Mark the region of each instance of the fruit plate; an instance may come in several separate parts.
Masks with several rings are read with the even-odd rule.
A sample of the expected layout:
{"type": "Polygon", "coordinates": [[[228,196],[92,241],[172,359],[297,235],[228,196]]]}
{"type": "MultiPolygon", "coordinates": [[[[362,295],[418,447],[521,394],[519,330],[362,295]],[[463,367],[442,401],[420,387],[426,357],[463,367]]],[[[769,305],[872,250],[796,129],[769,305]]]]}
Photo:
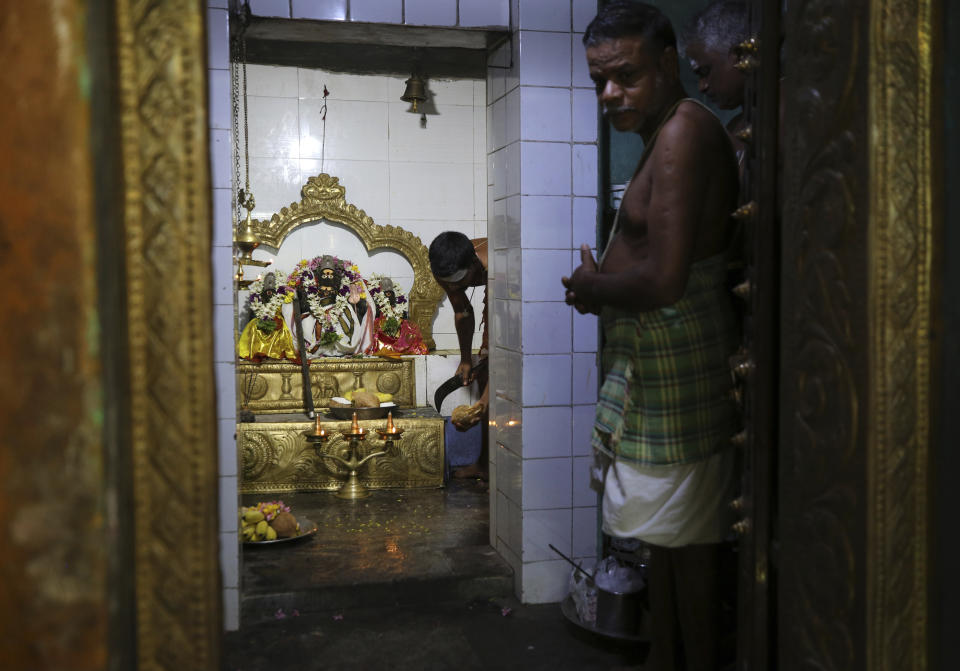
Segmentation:
{"type": "Polygon", "coordinates": [[[304,516],[296,519],[300,526],[300,533],[296,536],[285,538],[278,538],[274,540],[252,541],[244,541],[243,545],[248,547],[280,544],[289,542],[298,541],[314,534],[318,531],[318,527],[304,516]]]}

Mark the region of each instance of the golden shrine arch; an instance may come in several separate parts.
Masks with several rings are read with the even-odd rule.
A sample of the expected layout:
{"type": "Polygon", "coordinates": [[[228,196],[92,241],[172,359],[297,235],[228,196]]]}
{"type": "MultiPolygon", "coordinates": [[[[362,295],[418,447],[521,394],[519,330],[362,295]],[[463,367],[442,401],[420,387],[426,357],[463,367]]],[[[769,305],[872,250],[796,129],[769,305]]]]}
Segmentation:
{"type": "Polygon", "coordinates": [[[359,237],[368,252],[383,249],[398,251],[411,264],[414,274],[414,281],[409,293],[409,320],[419,327],[427,347],[431,350],[437,348],[433,336],[433,322],[439,303],[444,297],[443,291],[434,279],[430,269],[427,249],[419,237],[404,229],[390,225],[380,226],[361,209],[346,201],[345,190],[336,177],[323,173],[308,179],[301,189],[301,200],[283,208],[268,220],[251,220],[251,228],[261,243],[277,249],[292,232],[302,226],[324,220],[343,225],[359,237]]]}

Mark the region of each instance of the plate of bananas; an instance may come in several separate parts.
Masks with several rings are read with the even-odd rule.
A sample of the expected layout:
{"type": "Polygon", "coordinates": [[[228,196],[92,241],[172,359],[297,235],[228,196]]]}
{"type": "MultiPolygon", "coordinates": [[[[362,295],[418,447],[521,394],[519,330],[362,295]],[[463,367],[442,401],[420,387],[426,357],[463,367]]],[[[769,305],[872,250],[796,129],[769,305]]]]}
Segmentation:
{"type": "Polygon", "coordinates": [[[299,540],[317,532],[317,526],[304,517],[298,519],[291,514],[290,508],[281,501],[271,501],[240,508],[240,538],[246,546],[261,545],[269,545],[299,540]]]}
{"type": "Polygon", "coordinates": [[[351,419],[355,412],[359,420],[386,418],[388,413],[392,412],[396,417],[399,413],[399,409],[393,401],[393,394],[370,391],[363,388],[349,391],[342,397],[334,397],[330,399],[328,414],[338,419],[351,419]]]}

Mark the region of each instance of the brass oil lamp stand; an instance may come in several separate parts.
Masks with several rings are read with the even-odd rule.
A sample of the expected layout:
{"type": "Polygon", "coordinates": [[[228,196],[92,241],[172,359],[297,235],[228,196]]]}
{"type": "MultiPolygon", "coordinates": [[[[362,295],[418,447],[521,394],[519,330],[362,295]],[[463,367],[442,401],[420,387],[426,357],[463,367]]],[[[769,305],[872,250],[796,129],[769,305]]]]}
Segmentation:
{"type": "Polygon", "coordinates": [[[402,434],[404,429],[395,426],[393,422],[392,412],[388,412],[388,419],[386,429],[376,429],[380,439],[385,441],[384,447],[386,452],[394,456],[395,446],[395,442],[400,440],[402,434]]]}
{"type": "MultiPolygon", "coordinates": [[[[358,471],[361,466],[371,459],[386,454],[386,450],[375,452],[359,459],[359,444],[367,438],[368,431],[359,426],[356,413],[354,412],[350,429],[340,431],[341,435],[348,439],[350,452],[349,459],[345,459],[333,454],[321,454],[322,457],[334,459],[349,469],[349,475],[346,481],[335,494],[338,498],[350,500],[362,499],[370,496],[370,492],[359,480],[358,471]]],[[[319,418],[317,419],[317,431],[304,433],[308,442],[312,443],[319,450],[319,446],[327,441],[330,435],[320,425],[319,418]]]]}

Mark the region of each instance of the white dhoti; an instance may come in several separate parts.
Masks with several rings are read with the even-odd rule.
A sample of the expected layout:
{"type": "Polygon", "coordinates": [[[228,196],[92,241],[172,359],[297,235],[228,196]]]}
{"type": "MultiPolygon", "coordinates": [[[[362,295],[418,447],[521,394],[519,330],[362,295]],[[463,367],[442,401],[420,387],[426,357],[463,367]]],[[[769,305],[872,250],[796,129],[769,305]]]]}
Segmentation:
{"type": "Polygon", "coordinates": [[[604,532],[614,537],[635,538],[653,545],[668,547],[721,542],[726,538],[733,520],[733,514],[729,507],[735,484],[735,449],[726,449],[704,460],[692,463],[661,466],[640,466],[616,459],[606,468],[602,507],[604,532]]]}

